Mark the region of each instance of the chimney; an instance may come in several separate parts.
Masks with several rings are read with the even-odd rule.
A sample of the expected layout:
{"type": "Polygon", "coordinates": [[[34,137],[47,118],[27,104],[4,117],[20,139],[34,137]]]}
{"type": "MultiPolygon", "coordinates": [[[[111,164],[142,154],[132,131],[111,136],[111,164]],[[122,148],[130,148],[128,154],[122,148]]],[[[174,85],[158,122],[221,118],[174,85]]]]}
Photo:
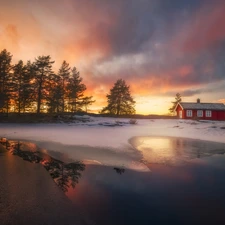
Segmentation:
{"type": "Polygon", "coordinates": [[[198,98],[197,101],[197,103],[200,103],[200,98],[198,98]]]}

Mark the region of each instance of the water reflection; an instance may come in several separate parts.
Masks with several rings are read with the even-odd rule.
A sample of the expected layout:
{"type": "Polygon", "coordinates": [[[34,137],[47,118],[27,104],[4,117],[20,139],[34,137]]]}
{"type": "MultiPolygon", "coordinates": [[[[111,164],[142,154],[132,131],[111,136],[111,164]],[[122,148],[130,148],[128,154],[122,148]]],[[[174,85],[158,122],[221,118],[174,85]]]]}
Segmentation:
{"type": "Polygon", "coordinates": [[[163,137],[132,137],[129,141],[132,146],[143,154],[143,161],[149,163],[153,163],[171,165],[177,165],[182,164],[189,161],[193,159],[206,157],[211,156],[217,154],[225,154],[225,143],[218,143],[206,141],[197,140],[193,139],[177,138],[163,137]]]}
{"type": "Polygon", "coordinates": [[[158,224],[188,225],[193,224],[203,225],[208,224],[225,224],[225,196],[224,198],[225,182],[224,178],[225,172],[225,156],[218,155],[207,159],[207,161],[201,159],[179,167],[156,164],[153,164],[151,168],[152,172],[147,173],[143,173],[127,169],[123,176],[119,176],[113,171],[113,167],[98,165],[88,165],[75,191],[69,189],[67,196],[99,225],[134,225],[139,224],[143,225],[158,224]],[[216,166],[220,160],[222,168],[216,166]]]}
{"type": "Polygon", "coordinates": [[[13,154],[18,156],[29,162],[34,163],[41,163],[44,167],[50,174],[51,176],[59,187],[65,192],[67,192],[69,187],[75,188],[75,187],[79,180],[81,176],[81,172],[85,170],[85,165],[80,161],[78,161],[70,163],[65,163],[62,161],[54,158],[50,156],[40,149],[35,144],[27,142],[20,142],[10,141],[11,149],[11,151],[13,154]]]}
{"type": "MultiPolygon", "coordinates": [[[[204,224],[225,224],[225,197],[224,193],[225,187],[225,155],[220,155],[225,153],[225,144],[195,140],[178,138],[156,137],[138,137],[130,140],[131,144],[142,153],[147,166],[151,167],[151,172],[140,172],[117,166],[92,165],[91,163],[85,166],[82,162],[72,163],[65,163],[50,156],[35,146],[27,153],[26,149],[28,145],[24,142],[14,142],[14,153],[28,161],[42,163],[49,172],[57,184],[83,213],[88,216],[99,225],[128,225],[171,224],[175,225],[204,224]]],[[[29,150],[32,146],[33,145],[29,145],[29,150]]]]}

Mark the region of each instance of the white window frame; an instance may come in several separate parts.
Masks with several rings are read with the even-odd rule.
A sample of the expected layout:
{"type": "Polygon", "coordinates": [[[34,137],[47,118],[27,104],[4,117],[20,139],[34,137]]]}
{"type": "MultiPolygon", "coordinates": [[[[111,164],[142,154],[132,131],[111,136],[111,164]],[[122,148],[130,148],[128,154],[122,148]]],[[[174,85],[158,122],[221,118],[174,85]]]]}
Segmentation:
{"type": "Polygon", "coordinates": [[[188,117],[192,117],[193,115],[193,114],[192,110],[187,110],[186,113],[187,118],[188,117]]]}
{"type": "Polygon", "coordinates": [[[212,111],[210,110],[206,110],[205,112],[205,116],[208,117],[212,117],[212,111]]]}
{"type": "Polygon", "coordinates": [[[203,110],[197,110],[197,117],[203,117],[203,110]]]}

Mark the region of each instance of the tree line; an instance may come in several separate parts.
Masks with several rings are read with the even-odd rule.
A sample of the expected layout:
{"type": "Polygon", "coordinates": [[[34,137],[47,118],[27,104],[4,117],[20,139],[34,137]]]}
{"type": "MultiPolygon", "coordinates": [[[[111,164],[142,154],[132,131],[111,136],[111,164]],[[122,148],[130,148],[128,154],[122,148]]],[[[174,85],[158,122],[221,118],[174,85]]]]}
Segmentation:
{"type": "MultiPolygon", "coordinates": [[[[21,113],[32,112],[41,113],[45,112],[52,113],[59,113],[70,112],[74,113],[82,111],[87,111],[87,107],[95,101],[92,96],[84,96],[84,93],[87,88],[76,67],[71,67],[64,59],[57,73],[53,72],[52,67],[54,63],[50,56],[39,56],[35,58],[34,62],[28,61],[26,63],[20,60],[16,64],[12,64],[12,54],[5,49],[0,52],[0,112],[7,113],[12,112],[21,113]]],[[[102,109],[100,113],[106,113],[114,115],[131,114],[135,114],[135,102],[130,94],[129,87],[124,80],[120,79],[115,82],[115,83],[109,94],[106,95],[107,99],[107,106],[102,109]]]]}
{"type": "Polygon", "coordinates": [[[6,112],[4,113],[15,112],[21,113],[28,112],[34,112],[38,113],[45,112],[53,113],[70,112],[77,112],[83,109],[87,110],[87,106],[93,103],[94,101],[92,96],[83,96],[86,89],[86,85],[82,83],[82,79],[76,67],[71,68],[69,64],[64,60],[57,73],[53,72],[52,67],[54,63],[49,55],[47,56],[38,56],[34,62],[28,61],[25,63],[21,60],[13,66],[12,61],[12,54],[5,49],[0,52],[0,112],[6,112]]]}

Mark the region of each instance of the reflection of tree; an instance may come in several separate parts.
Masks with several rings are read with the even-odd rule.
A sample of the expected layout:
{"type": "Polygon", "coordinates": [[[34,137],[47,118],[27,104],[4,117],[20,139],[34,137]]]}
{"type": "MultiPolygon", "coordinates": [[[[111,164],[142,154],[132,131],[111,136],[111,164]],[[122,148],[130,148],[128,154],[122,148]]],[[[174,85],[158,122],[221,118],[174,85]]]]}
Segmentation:
{"type": "Polygon", "coordinates": [[[62,172],[60,173],[59,171],[58,176],[55,180],[58,186],[65,192],[67,192],[69,187],[70,187],[69,182],[69,177],[67,173],[65,172],[64,171],[64,164],[62,163],[60,171],[62,172]]]}
{"type": "Polygon", "coordinates": [[[25,151],[21,150],[21,149],[23,145],[24,144],[18,141],[13,147],[13,154],[18,156],[22,158],[27,161],[34,163],[40,163],[42,159],[39,155],[38,152],[38,151],[33,152],[29,151],[25,151]]]}
{"type": "Polygon", "coordinates": [[[71,179],[71,185],[74,189],[76,187],[74,186],[78,183],[80,176],[81,178],[81,173],[78,171],[84,171],[85,169],[85,164],[81,163],[83,162],[78,161],[74,163],[72,163],[66,164],[65,167],[68,173],[68,175],[71,179]]]}
{"type": "Polygon", "coordinates": [[[63,162],[62,161],[51,158],[51,160],[46,160],[42,163],[46,169],[47,170],[48,170],[50,174],[60,188],[65,192],[67,192],[69,187],[72,186],[74,189],[78,182],[81,175],[80,171],[84,171],[85,170],[85,166],[82,162],[78,161],[73,163],[66,164],[63,162]]]}
{"type": "Polygon", "coordinates": [[[123,168],[114,167],[114,169],[116,172],[117,173],[121,175],[121,174],[125,172],[125,169],[123,168]]]}
{"type": "Polygon", "coordinates": [[[42,152],[38,151],[25,151],[21,150],[24,144],[25,143],[17,141],[19,142],[15,143],[11,142],[13,147],[12,153],[22,158],[27,161],[34,163],[41,163],[44,167],[50,174],[51,176],[59,187],[66,193],[71,185],[74,189],[80,178],[81,177],[81,173],[80,172],[85,170],[85,164],[79,161],[67,164],[48,155],[42,152]]]}

